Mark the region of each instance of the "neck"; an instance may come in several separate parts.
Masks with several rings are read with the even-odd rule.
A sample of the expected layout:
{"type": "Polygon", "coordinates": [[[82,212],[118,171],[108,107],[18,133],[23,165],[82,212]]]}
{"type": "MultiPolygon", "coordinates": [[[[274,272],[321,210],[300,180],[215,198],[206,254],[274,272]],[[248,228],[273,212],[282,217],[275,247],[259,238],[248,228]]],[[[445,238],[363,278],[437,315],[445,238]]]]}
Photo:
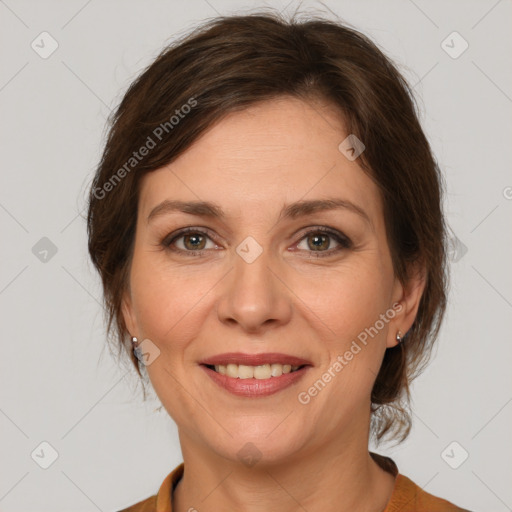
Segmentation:
{"type": "Polygon", "coordinates": [[[278,462],[268,462],[261,460],[252,467],[248,467],[237,461],[228,460],[210,452],[199,451],[193,442],[180,431],[180,438],[185,466],[185,472],[173,495],[173,512],[186,512],[194,509],[203,512],[223,510],[243,510],[247,512],[259,512],[273,510],[292,512],[299,510],[330,512],[347,512],[355,510],[362,512],[381,512],[385,509],[393,491],[395,479],[391,474],[381,469],[368,452],[368,440],[359,435],[359,442],[352,436],[309,449],[304,450],[278,462]]]}

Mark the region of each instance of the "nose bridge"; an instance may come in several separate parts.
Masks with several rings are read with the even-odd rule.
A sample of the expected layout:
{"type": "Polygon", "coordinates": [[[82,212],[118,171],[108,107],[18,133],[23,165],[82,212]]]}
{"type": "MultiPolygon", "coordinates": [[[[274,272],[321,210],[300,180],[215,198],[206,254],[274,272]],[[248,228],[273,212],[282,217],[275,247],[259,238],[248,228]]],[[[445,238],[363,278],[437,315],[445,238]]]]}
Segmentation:
{"type": "Polygon", "coordinates": [[[253,237],[247,237],[236,249],[233,259],[234,267],[222,292],[217,309],[219,318],[223,322],[237,322],[244,330],[257,331],[265,324],[282,324],[289,321],[291,310],[290,297],[286,292],[286,288],[276,276],[275,262],[272,258],[268,249],[264,249],[253,237]]]}

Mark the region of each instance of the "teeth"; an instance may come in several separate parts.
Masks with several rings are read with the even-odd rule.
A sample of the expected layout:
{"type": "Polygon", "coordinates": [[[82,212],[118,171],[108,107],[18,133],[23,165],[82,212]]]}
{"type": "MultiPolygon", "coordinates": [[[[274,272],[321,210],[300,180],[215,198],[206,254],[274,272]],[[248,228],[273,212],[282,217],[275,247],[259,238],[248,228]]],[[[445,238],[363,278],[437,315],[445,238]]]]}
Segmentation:
{"type": "Polygon", "coordinates": [[[254,367],[250,366],[240,365],[238,367],[238,376],[240,379],[244,379],[253,378],[254,376],[254,367]]]}
{"type": "Polygon", "coordinates": [[[283,365],[277,364],[272,364],[271,367],[271,376],[274,377],[278,377],[282,375],[283,371],[283,365]]]}
{"type": "Polygon", "coordinates": [[[266,365],[262,365],[254,367],[254,371],[253,373],[254,378],[259,379],[267,379],[271,377],[271,365],[269,364],[264,364],[266,365]]]}
{"type": "Polygon", "coordinates": [[[223,375],[233,378],[247,379],[251,378],[260,379],[268,379],[272,377],[278,377],[284,374],[298,370],[299,366],[285,365],[273,363],[275,364],[266,364],[255,366],[239,365],[235,364],[221,365],[215,365],[215,371],[223,375]]]}
{"type": "Polygon", "coordinates": [[[238,365],[232,364],[228,364],[226,368],[226,374],[228,377],[237,378],[238,376],[238,365]]]}

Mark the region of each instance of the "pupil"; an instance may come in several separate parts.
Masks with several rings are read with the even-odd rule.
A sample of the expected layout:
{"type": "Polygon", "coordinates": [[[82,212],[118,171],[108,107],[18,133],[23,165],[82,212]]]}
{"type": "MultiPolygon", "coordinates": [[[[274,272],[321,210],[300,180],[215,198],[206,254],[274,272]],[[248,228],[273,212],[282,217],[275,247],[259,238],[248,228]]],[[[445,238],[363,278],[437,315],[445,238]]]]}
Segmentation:
{"type": "Polygon", "coordinates": [[[201,240],[199,239],[203,238],[199,235],[188,235],[186,239],[189,244],[192,240],[192,244],[191,244],[193,249],[197,249],[198,247],[197,243],[201,244],[201,240]]]}
{"type": "MultiPolygon", "coordinates": [[[[322,248],[322,242],[325,242],[327,237],[323,235],[314,235],[313,238],[314,241],[313,242],[314,246],[313,246],[315,249],[322,248]],[[320,242],[320,244],[317,244],[317,242],[320,242]]],[[[328,246],[328,241],[327,244],[328,246]]]]}

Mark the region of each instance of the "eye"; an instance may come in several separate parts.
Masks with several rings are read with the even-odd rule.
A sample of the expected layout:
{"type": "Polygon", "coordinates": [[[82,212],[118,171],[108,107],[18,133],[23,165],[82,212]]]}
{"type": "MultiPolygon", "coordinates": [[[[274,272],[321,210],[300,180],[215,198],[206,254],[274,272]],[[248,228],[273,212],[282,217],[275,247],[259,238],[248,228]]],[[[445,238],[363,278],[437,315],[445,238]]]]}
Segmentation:
{"type": "Polygon", "coordinates": [[[347,237],[336,231],[326,228],[318,227],[303,234],[301,241],[297,246],[300,250],[304,250],[311,253],[310,257],[321,257],[333,255],[333,254],[352,247],[352,242],[347,237]],[[332,244],[332,238],[338,245],[337,247],[331,248],[332,244]],[[305,247],[300,247],[301,244],[305,244],[305,247]]]}
{"type": "MultiPolygon", "coordinates": [[[[176,233],[174,233],[162,241],[162,245],[170,250],[187,254],[188,255],[201,255],[202,251],[213,248],[211,247],[207,247],[207,240],[209,240],[213,243],[210,236],[208,232],[200,230],[196,228],[185,228],[176,233]]],[[[213,244],[215,249],[217,245],[213,244]]]]}
{"type": "MultiPolygon", "coordinates": [[[[323,227],[317,227],[302,234],[300,241],[296,246],[301,251],[309,252],[311,257],[315,258],[333,255],[333,254],[352,247],[352,243],[349,238],[337,231],[323,227]],[[331,248],[332,244],[333,239],[338,247],[331,248]],[[300,247],[301,244],[305,244],[305,247],[300,247]]],[[[171,234],[162,241],[162,245],[169,250],[192,256],[203,256],[205,250],[219,248],[212,240],[213,236],[208,230],[200,229],[192,227],[188,227],[171,234]],[[208,241],[212,243],[214,247],[207,247],[208,241]]]]}

